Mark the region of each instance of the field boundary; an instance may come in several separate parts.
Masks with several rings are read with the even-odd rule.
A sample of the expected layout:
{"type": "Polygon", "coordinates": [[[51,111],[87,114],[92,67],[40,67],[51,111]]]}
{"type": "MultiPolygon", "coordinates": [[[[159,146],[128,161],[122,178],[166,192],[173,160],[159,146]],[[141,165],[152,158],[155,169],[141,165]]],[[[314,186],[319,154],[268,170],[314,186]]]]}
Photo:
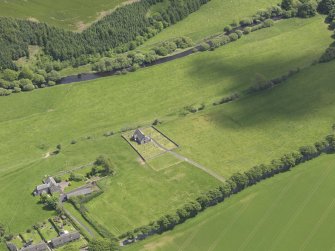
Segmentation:
{"type": "Polygon", "coordinates": [[[140,153],[129,141],[122,133],[121,136],[127,143],[128,144],[131,146],[140,157],[145,163],[146,161],[146,160],[140,153]]]}
{"type": "MultiPolygon", "coordinates": [[[[153,125],[151,127],[159,133],[170,141],[175,145],[176,145],[176,148],[178,148],[181,146],[178,144],[173,140],[165,134],[162,132],[157,128],[153,125]]],[[[174,147],[173,149],[175,149],[174,147]]]]}

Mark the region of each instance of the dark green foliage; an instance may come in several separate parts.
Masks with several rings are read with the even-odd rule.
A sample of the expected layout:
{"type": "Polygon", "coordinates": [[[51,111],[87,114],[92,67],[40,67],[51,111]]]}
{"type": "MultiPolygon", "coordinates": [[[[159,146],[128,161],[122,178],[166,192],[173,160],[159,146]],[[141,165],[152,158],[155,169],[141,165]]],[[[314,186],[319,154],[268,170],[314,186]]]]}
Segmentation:
{"type": "Polygon", "coordinates": [[[231,95],[223,98],[220,100],[213,103],[213,105],[218,105],[230,102],[235,100],[239,98],[241,96],[237,93],[235,93],[231,95]]]}
{"type": "Polygon", "coordinates": [[[198,46],[198,50],[201,51],[206,51],[210,49],[210,45],[208,43],[204,42],[202,43],[198,46]]]}
{"type": "Polygon", "coordinates": [[[115,240],[111,239],[105,239],[107,238],[102,239],[94,239],[89,241],[88,248],[89,251],[114,251],[119,250],[119,248],[118,244],[115,240]]]}
{"type": "Polygon", "coordinates": [[[335,8],[333,8],[328,14],[327,18],[326,19],[327,24],[328,23],[332,23],[335,19],[335,8]]]}
{"type": "MultiPolygon", "coordinates": [[[[95,166],[101,166],[103,170],[99,171],[103,174],[101,175],[114,175],[115,173],[115,168],[111,160],[111,159],[104,155],[100,155],[96,160],[94,163],[95,166]]],[[[95,170],[97,170],[96,168],[95,170]]],[[[92,170],[93,172],[93,169],[92,170]]]]}
{"type": "Polygon", "coordinates": [[[239,39],[239,35],[236,33],[231,33],[229,36],[230,41],[235,41],[239,39]]]}
{"type": "Polygon", "coordinates": [[[250,18],[246,18],[240,21],[240,23],[241,26],[248,26],[252,24],[253,24],[253,20],[250,18]]]}
{"type": "Polygon", "coordinates": [[[86,178],[82,175],[78,174],[72,172],[70,175],[69,180],[71,181],[80,182],[78,181],[82,181],[86,178]]]}
{"type": "Polygon", "coordinates": [[[293,0],[282,0],[282,1],[281,5],[282,9],[287,10],[291,10],[293,7],[293,2],[294,4],[293,0]]]}
{"type": "Polygon", "coordinates": [[[328,62],[334,59],[335,59],[335,47],[329,47],[321,57],[319,61],[322,63],[328,62]]]}
{"type": "Polygon", "coordinates": [[[328,14],[331,10],[335,9],[335,0],[321,0],[319,4],[318,5],[318,9],[317,7],[318,12],[320,12],[322,14],[328,14]]]}
{"type": "MultiPolygon", "coordinates": [[[[119,8],[81,33],[76,33],[67,31],[40,23],[33,22],[25,20],[17,20],[10,18],[0,18],[0,70],[8,68],[13,69],[17,69],[12,61],[25,56],[29,56],[28,45],[37,45],[43,48],[44,52],[54,59],[62,61],[67,60],[71,61],[73,65],[87,64],[90,60],[87,55],[93,55],[105,53],[112,48],[123,46],[122,51],[127,51],[133,49],[147,38],[151,37],[159,32],[162,28],[180,21],[191,13],[199,9],[201,5],[206,3],[209,0],[171,0],[166,7],[151,17],[148,14],[150,7],[162,0],[143,0],[119,8]]],[[[46,65],[48,73],[52,69],[56,70],[64,66],[59,64],[51,65],[46,65]]],[[[32,76],[24,72],[22,77],[32,79],[32,76]]],[[[54,79],[48,79],[52,81],[57,81],[54,79]]]]}
{"type": "Polygon", "coordinates": [[[298,9],[297,16],[303,18],[307,18],[315,16],[317,12],[316,9],[316,5],[310,1],[306,2],[305,2],[300,5],[299,5],[298,9]]]}

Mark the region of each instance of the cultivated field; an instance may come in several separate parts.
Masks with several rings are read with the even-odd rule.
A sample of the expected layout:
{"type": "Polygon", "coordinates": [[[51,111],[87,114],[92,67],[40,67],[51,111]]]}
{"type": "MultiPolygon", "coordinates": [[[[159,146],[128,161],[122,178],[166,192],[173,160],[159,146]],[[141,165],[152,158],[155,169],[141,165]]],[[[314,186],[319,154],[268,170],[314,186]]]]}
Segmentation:
{"type": "MultiPolygon", "coordinates": [[[[159,215],[172,205],[178,205],[165,199],[174,197],[170,194],[180,188],[178,202],[187,199],[186,194],[192,191],[192,196],[214,184],[200,171],[183,163],[176,167],[165,169],[160,173],[136,163],[137,155],[124,140],[119,139],[124,145],[117,143],[112,144],[109,139],[102,136],[104,132],[112,130],[117,131],[124,127],[150,124],[154,119],[161,117],[165,120],[175,119],[185,106],[205,102],[208,106],[215,100],[232,92],[243,89],[254,83],[255,74],[260,73],[268,77],[278,76],[298,66],[304,66],[309,64],[320,55],[332,41],[321,16],[306,20],[296,19],[283,21],[268,29],[256,32],[236,42],[212,52],[207,52],[190,56],[176,61],[142,70],[125,76],[120,76],[82,83],[37,90],[31,93],[18,94],[0,98],[0,150],[2,154],[0,162],[0,193],[2,197],[0,220],[9,226],[14,233],[24,231],[26,227],[49,217],[53,212],[42,210],[37,198],[33,198],[30,193],[46,174],[52,174],[62,170],[90,163],[100,154],[107,154],[117,163],[119,176],[111,179],[107,188],[112,192],[104,194],[102,200],[91,206],[91,210],[111,208],[100,220],[113,230],[114,222],[104,220],[110,211],[115,210],[114,216],[122,219],[120,215],[126,211],[133,213],[148,212],[142,219],[137,215],[125,215],[123,220],[115,224],[120,231],[145,222],[154,215],[147,211],[145,206],[153,204],[159,206],[155,212],[159,215]],[[148,180],[152,183],[145,200],[135,202],[139,193],[143,193],[143,180],[148,180]],[[135,210],[122,210],[130,205],[121,204],[126,195],[135,197],[131,206],[135,210]],[[54,151],[57,144],[62,144],[63,148],[59,155],[46,158],[48,152],[54,151]],[[118,183],[129,185],[131,194],[124,194],[118,183]],[[156,198],[151,192],[162,192],[162,204],[157,203],[156,198]],[[179,183],[172,180],[174,175],[183,180],[179,183]],[[74,145],[69,144],[74,138],[79,142],[74,145]],[[134,181],[127,180],[128,175],[133,177],[134,181]],[[147,204],[142,207],[134,204],[142,203],[147,204]],[[120,192],[115,195],[115,190],[120,192]]],[[[252,137],[249,142],[258,139],[256,126],[258,121],[265,124],[264,115],[268,114],[274,118],[269,125],[276,126],[276,120],[295,117],[296,123],[284,143],[291,146],[280,148],[279,154],[292,148],[296,149],[296,144],[307,143],[328,132],[331,126],[333,85],[332,71],[334,63],[314,67],[300,75],[288,83],[269,92],[227,106],[223,111],[218,106],[217,118],[222,118],[219,112],[225,112],[227,116],[236,119],[244,118],[245,128],[254,128],[245,138],[252,137]],[[271,103],[277,104],[269,107],[267,112],[257,113],[271,103]],[[302,136],[305,141],[296,142],[297,135],[302,136]],[[274,98],[277,91],[282,93],[280,99],[274,98]],[[293,92],[287,86],[297,86],[297,90],[293,92]],[[315,89],[321,84],[326,86],[322,89],[315,89]],[[298,96],[298,91],[307,93],[298,96]],[[287,106],[281,104],[287,99],[287,106]],[[309,116],[307,111],[314,112],[309,116]],[[305,123],[308,117],[310,123],[305,123]]],[[[182,131],[177,131],[172,123],[162,127],[177,143],[182,145],[181,150],[194,147],[195,151],[201,152],[201,147],[196,150],[197,142],[192,143],[187,133],[181,138],[182,131]]],[[[215,126],[220,126],[223,130],[216,130],[212,137],[221,138],[219,134],[231,132],[237,140],[239,130],[232,120],[227,124],[222,125],[214,116],[215,126]]],[[[214,163],[204,163],[224,174],[230,174],[233,170],[228,166],[221,170],[222,164],[214,163]]],[[[279,142],[266,141],[263,146],[259,143],[259,149],[272,148],[275,152],[279,142]]],[[[236,165],[232,159],[232,166],[238,168],[249,168],[250,161],[236,165]]],[[[257,153],[255,159],[258,163],[269,158],[257,153]]],[[[194,156],[195,160],[203,163],[204,156],[194,156]]],[[[202,123],[198,129],[211,128],[202,123]]],[[[188,127],[181,119],[181,128],[188,127]]],[[[288,120],[285,128],[290,128],[288,120]]],[[[220,141],[219,151],[224,141],[220,141]]]]}
{"type": "Polygon", "coordinates": [[[113,1],[101,0],[88,1],[82,0],[59,0],[55,1],[51,0],[29,0],[25,1],[19,0],[0,0],[0,16],[11,17],[22,19],[29,19],[33,21],[42,22],[59,27],[72,30],[81,30],[86,27],[90,23],[102,17],[108,13],[108,11],[113,9],[120,4],[127,1],[121,0],[111,0],[113,1]]]}
{"type": "Polygon", "coordinates": [[[335,199],[333,191],[335,187],[334,181],[335,173],[334,165],[335,155],[321,157],[298,167],[287,173],[279,175],[254,186],[227,200],[223,203],[207,210],[203,213],[170,231],[160,236],[156,236],[145,241],[126,248],[127,251],[133,250],[150,251],[158,250],[163,251],[182,250],[186,251],[245,250],[293,250],[321,250],[334,250],[335,244],[333,234],[335,227],[333,223],[335,219],[335,199]]]}

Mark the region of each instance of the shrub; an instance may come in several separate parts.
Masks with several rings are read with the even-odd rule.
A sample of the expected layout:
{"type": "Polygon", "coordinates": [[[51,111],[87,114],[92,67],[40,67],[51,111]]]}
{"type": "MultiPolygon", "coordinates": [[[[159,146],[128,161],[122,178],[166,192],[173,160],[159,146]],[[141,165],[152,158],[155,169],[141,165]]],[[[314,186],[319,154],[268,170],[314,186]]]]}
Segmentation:
{"type": "Polygon", "coordinates": [[[35,89],[35,86],[32,84],[28,84],[23,86],[23,91],[31,91],[35,89]]]}
{"type": "Polygon", "coordinates": [[[229,32],[232,30],[232,26],[228,25],[224,28],[224,32],[230,33],[229,32]]]}
{"type": "Polygon", "coordinates": [[[71,181],[80,182],[78,181],[83,181],[85,178],[83,175],[74,173],[72,172],[70,175],[69,180],[71,181]]]}
{"type": "Polygon", "coordinates": [[[21,88],[19,87],[14,87],[13,90],[14,93],[20,93],[21,92],[21,88]]]}
{"type": "Polygon", "coordinates": [[[198,48],[199,48],[199,51],[208,51],[210,49],[210,45],[208,43],[204,42],[200,44],[198,48]]]}
{"type": "Polygon", "coordinates": [[[335,47],[329,47],[321,57],[319,61],[320,62],[322,63],[331,61],[331,60],[335,59],[335,47]]]}
{"type": "Polygon", "coordinates": [[[56,82],[52,81],[48,81],[47,85],[51,87],[51,86],[55,86],[56,84],[56,82]]]}
{"type": "Polygon", "coordinates": [[[253,24],[253,20],[250,18],[246,18],[242,20],[241,19],[240,24],[242,26],[248,26],[253,24]]]}
{"type": "Polygon", "coordinates": [[[272,19],[268,19],[266,20],[265,20],[263,24],[264,24],[264,27],[270,27],[274,25],[274,21],[272,19]]]}
{"type": "Polygon", "coordinates": [[[130,70],[132,72],[134,72],[138,70],[139,68],[140,70],[140,65],[136,63],[134,64],[133,65],[130,70]]]}
{"type": "Polygon", "coordinates": [[[8,96],[13,92],[11,90],[3,89],[5,88],[0,88],[0,96],[8,96]]]}
{"type": "Polygon", "coordinates": [[[244,34],[248,34],[251,33],[252,29],[251,27],[245,27],[243,30],[244,34]]]}
{"type": "Polygon", "coordinates": [[[235,41],[239,39],[239,37],[237,33],[233,33],[229,35],[229,37],[231,41],[235,41]]]}
{"type": "Polygon", "coordinates": [[[5,69],[3,72],[3,79],[8,81],[12,81],[17,80],[19,76],[19,72],[9,69],[5,69]]]}
{"type": "Polygon", "coordinates": [[[239,36],[237,37],[240,38],[243,36],[243,31],[239,30],[238,29],[235,33],[239,36]]]}
{"type": "Polygon", "coordinates": [[[72,140],[71,143],[72,144],[76,144],[78,142],[76,140],[72,140]]]}

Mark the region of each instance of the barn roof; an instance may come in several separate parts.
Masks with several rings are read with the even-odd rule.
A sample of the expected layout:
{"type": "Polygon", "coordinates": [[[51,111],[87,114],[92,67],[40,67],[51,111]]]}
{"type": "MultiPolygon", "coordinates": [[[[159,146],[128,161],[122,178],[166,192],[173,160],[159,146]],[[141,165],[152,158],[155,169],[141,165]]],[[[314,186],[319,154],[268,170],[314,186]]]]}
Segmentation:
{"type": "Polygon", "coordinates": [[[31,245],[20,250],[23,251],[43,251],[48,250],[48,248],[46,244],[46,243],[43,242],[35,245],[31,245]]]}
{"type": "Polygon", "coordinates": [[[80,236],[79,232],[75,232],[73,233],[65,234],[51,240],[51,243],[54,248],[59,247],[66,244],[67,243],[71,242],[80,238],[80,236]]]}

